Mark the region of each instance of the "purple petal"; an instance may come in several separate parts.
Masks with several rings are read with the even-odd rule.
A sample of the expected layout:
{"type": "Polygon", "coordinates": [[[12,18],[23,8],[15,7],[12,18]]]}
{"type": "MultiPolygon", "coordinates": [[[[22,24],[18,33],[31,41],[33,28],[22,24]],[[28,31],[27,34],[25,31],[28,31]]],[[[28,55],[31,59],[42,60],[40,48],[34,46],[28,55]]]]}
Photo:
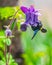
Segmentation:
{"type": "Polygon", "coordinates": [[[28,12],[26,15],[26,19],[25,23],[28,24],[29,24],[29,23],[31,20],[31,14],[28,12]]]}
{"type": "Polygon", "coordinates": [[[27,26],[24,22],[24,24],[22,24],[20,28],[22,31],[26,31],[27,30],[27,26]]]}
{"type": "Polygon", "coordinates": [[[31,5],[29,9],[30,12],[35,12],[35,10],[33,6],[31,5]]]}
{"type": "Polygon", "coordinates": [[[42,15],[37,11],[39,10],[35,11],[35,15],[40,16],[42,15]]]}
{"type": "Polygon", "coordinates": [[[11,36],[12,34],[11,30],[10,29],[6,29],[5,33],[7,37],[8,36],[11,36]]]}
{"type": "Polygon", "coordinates": [[[41,16],[41,14],[37,12],[38,13],[34,13],[36,14],[34,15],[41,16]]]}
{"type": "Polygon", "coordinates": [[[21,6],[21,8],[20,9],[24,12],[22,13],[26,13],[25,14],[29,11],[27,7],[21,6]]]}

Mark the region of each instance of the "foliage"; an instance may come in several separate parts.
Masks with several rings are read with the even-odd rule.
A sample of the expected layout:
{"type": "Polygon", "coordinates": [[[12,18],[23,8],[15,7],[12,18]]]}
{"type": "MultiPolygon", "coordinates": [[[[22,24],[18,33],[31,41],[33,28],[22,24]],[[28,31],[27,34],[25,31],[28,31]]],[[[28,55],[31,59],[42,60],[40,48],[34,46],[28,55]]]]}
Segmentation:
{"type": "MultiPolygon", "coordinates": [[[[12,57],[12,55],[10,55],[10,49],[9,47],[9,52],[7,52],[7,46],[10,46],[11,44],[11,39],[10,38],[5,36],[5,31],[1,30],[0,33],[0,53],[1,51],[0,56],[1,60],[0,61],[0,65],[8,65],[6,64],[11,65],[18,65],[12,57]]],[[[20,14],[23,14],[21,10],[18,14],[18,11],[14,17],[15,12],[20,8],[18,7],[7,7],[1,8],[0,6],[0,20],[4,20],[7,19],[5,20],[9,19],[9,20],[14,18],[12,17],[17,18],[19,19],[20,14]]],[[[12,19],[12,24],[11,28],[13,29],[13,28],[15,24],[15,21],[14,24],[12,19]]],[[[20,20],[20,22],[21,22],[21,21],[20,20]]]]}
{"type": "MultiPolygon", "coordinates": [[[[13,19],[13,17],[17,19],[17,27],[18,27],[18,29],[20,29],[20,22],[24,22],[25,19],[25,16],[24,13],[21,11],[19,6],[16,6],[16,7],[0,7],[0,18],[2,21],[3,19],[6,20],[9,19],[9,20],[12,20],[13,19]],[[14,16],[15,13],[17,14],[14,16]],[[17,13],[16,12],[17,12],[17,13]]],[[[15,25],[15,22],[13,22],[12,27],[15,25]]],[[[14,20],[13,21],[14,21],[14,20]]]]}
{"type": "Polygon", "coordinates": [[[0,7],[0,15],[1,19],[6,18],[4,19],[8,19],[8,18],[13,16],[17,10],[18,10],[18,11],[15,17],[16,18],[20,16],[22,16],[22,13],[24,17],[24,15],[23,13],[18,6],[16,7],[0,7]]]}
{"type": "Polygon", "coordinates": [[[13,15],[14,11],[14,9],[10,7],[3,7],[5,8],[0,7],[0,15],[1,19],[6,18],[7,20],[8,17],[13,15]]]}
{"type": "Polygon", "coordinates": [[[10,52],[8,54],[7,51],[5,52],[5,48],[7,50],[6,46],[10,46],[11,45],[11,41],[10,38],[6,38],[6,36],[5,36],[4,31],[0,31],[0,58],[2,59],[0,60],[0,65],[6,65],[6,60],[8,60],[9,63],[8,63],[8,65],[19,65],[15,62],[15,60],[12,58],[12,55],[10,55],[10,52]],[[7,56],[5,57],[5,55],[7,56]],[[1,34],[3,34],[1,35],[1,34]],[[3,35],[3,36],[2,36],[3,35]],[[9,60],[8,59],[9,59],[9,60]]]}
{"type": "MultiPolygon", "coordinates": [[[[9,65],[17,65],[19,64],[15,63],[15,61],[12,57],[12,55],[10,55],[9,65]]],[[[6,65],[6,60],[4,56],[1,61],[0,59],[0,65],[6,65]]],[[[7,57],[8,59],[8,55],[7,53],[7,57]]]]}

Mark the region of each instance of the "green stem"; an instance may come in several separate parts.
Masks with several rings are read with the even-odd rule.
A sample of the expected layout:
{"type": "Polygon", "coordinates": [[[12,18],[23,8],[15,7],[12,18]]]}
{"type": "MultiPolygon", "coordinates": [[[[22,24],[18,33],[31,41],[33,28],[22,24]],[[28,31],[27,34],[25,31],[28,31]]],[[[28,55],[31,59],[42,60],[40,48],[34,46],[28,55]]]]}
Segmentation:
{"type": "Polygon", "coordinates": [[[12,47],[12,46],[9,47],[8,58],[8,64],[10,59],[10,55],[12,47]]]}
{"type": "Polygon", "coordinates": [[[5,54],[4,52],[5,55],[6,65],[8,65],[6,54],[7,54],[7,45],[5,43],[5,54]]]}
{"type": "Polygon", "coordinates": [[[5,46],[5,50],[4,54],[6,62],[6,65],[9,65],[10,55],[12,46],[9,47],[9,52],[8,52],[7,51],[7,48],[8,50],[6,43],[5,46]],[[8,53],[8,58],[7,59],[7,54],[8,53]]]}
{"type": "Polygon", "coordinates": [[[13,16],[13,18],[10,22],[10,27],[12,23],[15,19],[15,16],[20,9],[18,9],[13,16]]]}

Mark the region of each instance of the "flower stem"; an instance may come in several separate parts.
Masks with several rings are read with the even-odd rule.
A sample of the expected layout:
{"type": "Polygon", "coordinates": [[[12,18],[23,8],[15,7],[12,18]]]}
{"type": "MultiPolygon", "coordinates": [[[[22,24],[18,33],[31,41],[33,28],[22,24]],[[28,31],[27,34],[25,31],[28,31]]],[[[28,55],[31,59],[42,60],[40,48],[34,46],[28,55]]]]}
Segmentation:
{"type": "Polygon", "coordinates": [[[6,50],[8,49],[6,43],[5,45],[5,49],[4,54],[6,62],[6,65],[9,65],[10,55],[12,47],[12,45],[9,46],[9,51],[6,50]],[[8,53],[8,57],[7,59],[7,55],[8,53]]]}
{"type": "Polygon", "coordinates": [[[5,54],[6,65],[8,65],[6,54],[7,54],[7,45],[5,43],[5,49],[4,56],[5,54]]]}
{"type": "Polygon", "coordinates": [[[8,64],[10,59],[10,55],[12,47],[10,44],[8,55],[8,64]]]}

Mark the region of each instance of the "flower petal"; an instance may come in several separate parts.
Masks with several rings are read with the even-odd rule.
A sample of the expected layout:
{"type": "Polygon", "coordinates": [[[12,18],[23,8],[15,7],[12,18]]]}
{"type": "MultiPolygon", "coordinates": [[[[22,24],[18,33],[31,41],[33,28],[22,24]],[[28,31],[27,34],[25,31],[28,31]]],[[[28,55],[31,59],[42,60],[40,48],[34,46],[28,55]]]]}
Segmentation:
{"type": "Polygon", "coordinates": [[[21,6],[21,8],[20,9],[24,12],[22,13],[26,13],[25,14],[29,11],[27,7],[21,6]]]}
{"type": "Polygon", "coordinates": [[[26,31],[27,30],[27,26],[24,22],[24,24],[22,24],[20,28],[22,31],[26,31]]]}
{"type": "Polygon", "coordinates": [[[39,10],[35,11],[35,15],[40,16],[42,15],[37,11],[39,10]]]}
{"type": "Polygon", "coordinates": [[[35,12],[35,10],[32,4],[29,9],[30,12],[35,12]]]}
{"type": "Polygon", "coordinates": [[[11,36],[12,35],[12,31],[10,29],[6,29],[5,34],[7,36],[11,36]]]}

